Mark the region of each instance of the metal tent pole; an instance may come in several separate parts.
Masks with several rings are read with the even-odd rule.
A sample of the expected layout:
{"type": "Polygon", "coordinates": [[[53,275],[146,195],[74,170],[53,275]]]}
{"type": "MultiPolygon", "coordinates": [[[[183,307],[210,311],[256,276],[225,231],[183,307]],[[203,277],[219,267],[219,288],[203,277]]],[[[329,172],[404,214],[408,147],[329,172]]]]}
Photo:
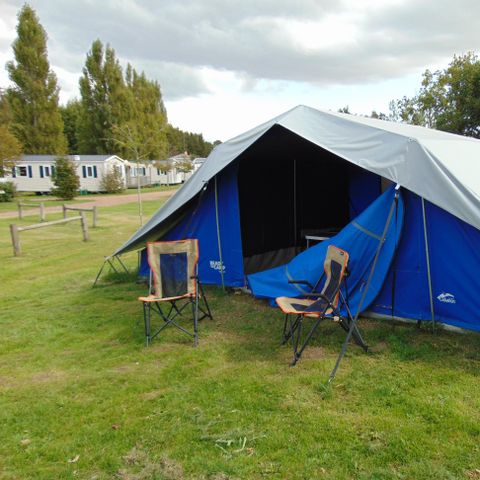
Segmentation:
{"type": "Polygon", "coordinates": [[[222,288],[225,292],[224,273],[224,266],[223,261],[221,241],[220,230],[219,220],[218,199],[217,176],[216,174],[214,180],[215,202],[216,227],[217,231],[218,250],[219,254],[220,266],[220,272],[221,276],[222,288]]]}
{"type": "Polygon", "coordinates": [[[385,241],[389,226],[391,222],[399,196],[399,191],[400,187],[398,184],[395,188],[395,196],[388,215],[376,253],[368,279],[358,306],[357,311],[350,325],[350,327],[335,365],[328,379],[327,385],[330,385],[333,381],[345,353],[350,339],[356,326],[357,321],[370,286],[380,253],[381,250],[385,241]]]}
{"type": "Polygon", "coordinates": [[[296,189],[297,182],[296,178],[297,174],[296,163],[296,159],[293,159],[293,192],[294,200],[293,198],[294,208],[294,246],[297,247],[297,187],[296,189]]]}
{"type": "Polygon", "coordinates": [[[431,314],[432,328],[435,332],[435,316],[434,309],[433,294],[431,274],[430,264],[429,247],[427,227],[426,216],[426,211],[424,198],[422,196],[421,200],[422,204],[423,226],[424,234],[425,248],[427,271],[427,275],[429,291],[430,306],[431,314]]]}

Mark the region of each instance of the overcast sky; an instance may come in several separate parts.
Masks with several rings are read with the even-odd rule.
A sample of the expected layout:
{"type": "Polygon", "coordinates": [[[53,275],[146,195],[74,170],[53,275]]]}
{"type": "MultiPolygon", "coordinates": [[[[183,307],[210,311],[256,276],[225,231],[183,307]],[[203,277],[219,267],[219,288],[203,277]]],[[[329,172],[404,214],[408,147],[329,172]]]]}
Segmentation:
{"type": "MultiPolygon", "coordinates": [[[[372,110],[387,112],[389,100],[411,95],[418,90],[423,70],[445,68],[453,56],[478,49],[478,23],[480,4],[477,0],[295,0],[32,0],[29,4],[36,10],[49,37],[48,46],[50,63],[59,80],[62,103],[78,95],[78,79],[92,41],[98,38],[114,47],[121,63],[129,63],[160,83],[170,123],[185,130],[203,133],[207,140],[226,140],[299,104],[334,110],[348,105],[352,112],[369,114],[372,110]]],[[[16,35],[17,13],[24,0],[0,0],[0,87],[10,83],[3,65],[12,58],[11,44],[16,35]]]]}

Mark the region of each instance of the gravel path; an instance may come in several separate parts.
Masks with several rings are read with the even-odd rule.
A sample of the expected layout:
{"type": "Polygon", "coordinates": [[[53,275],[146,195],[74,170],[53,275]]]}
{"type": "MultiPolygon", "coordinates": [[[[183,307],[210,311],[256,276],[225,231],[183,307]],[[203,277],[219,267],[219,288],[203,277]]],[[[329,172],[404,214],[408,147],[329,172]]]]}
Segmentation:
{"type": "MultiPolygon", "coordinates": [[[[72,204],[72,206],[83,208],[90,208],[95,205],[98,207],[105,207],[137,202],[137,194],[129,194],[127,195],[102,195],[85,197],[86,202],[72,204]]],[[[162,199],[167,198],[174,194],[176,190],[167,190],[163,191],[142,193],[141,197],[143,201],[162,199]]],[[[18,217],[18,209],[6,212],[0,212],[0,218],[14,218],[18,217]]],[[[62,212],[62,206],[51,206],[45,208],[45,213],[55,213],[62,212]]],[[[32,209],[28,209],[25,206],[23,216],[34,215],[38,215],[38,208],[32,209]]]]}

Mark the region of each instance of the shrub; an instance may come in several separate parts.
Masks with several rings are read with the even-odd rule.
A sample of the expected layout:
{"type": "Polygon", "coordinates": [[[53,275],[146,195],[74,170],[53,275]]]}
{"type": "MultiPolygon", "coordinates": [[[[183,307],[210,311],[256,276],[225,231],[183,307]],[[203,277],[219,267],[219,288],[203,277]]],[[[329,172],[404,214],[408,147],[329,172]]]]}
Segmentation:
{"type": "Polygon", "coordinates": [[[101,181],[100,185],[100,189],[108,193],[116,193],[120,192],[124,190],[124,185],[120,169],[114,167],[112,170],[104,174],[101,181]]]}
{"type": "Polygon", "coordinates": [[[80,180],[76,172],[75,164],[67,158],[63,157],[58,157],[55,161],[55,170],[53,176],[53,182],[55,186],[52,190],[52,193],[56,196],[64,200],[71,200],[75,197],[80,186],[80,180]]]}
{"type": "Polygon", "coordinates": [[[9,202],[13,200],[13,199],[16,195],[16,188],[14,183],[12,182],[1,182],[0,185],[0,202],[9,202]]]}

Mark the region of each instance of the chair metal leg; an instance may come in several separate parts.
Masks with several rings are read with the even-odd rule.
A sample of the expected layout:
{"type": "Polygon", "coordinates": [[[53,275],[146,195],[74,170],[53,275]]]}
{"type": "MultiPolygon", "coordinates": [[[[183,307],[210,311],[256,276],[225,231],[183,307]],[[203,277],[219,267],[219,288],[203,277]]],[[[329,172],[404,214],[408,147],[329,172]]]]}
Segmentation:
{"type": "MultiPolygon", "coordinates": [[[[203,316],[206,316],[213,320],[213,316],[212,316],[211,312],[206,296],[205,296],[202,284],[198,280],[198,285],[203,302],[205,306],[206,312],[203,312],[203,309],[202,311],[205,315],[203,316]]],[[[197,294],[198,296],[198,291],[197,294]]]]}
{"type": "Polygon", "coordinates": [[[300,357],[304,347],[303,347],[299,353],[298,348],[300,342],[302,330],[303,315],[298,315],[296,322],[295,331],[292,327],[292,340],[294,355],[291,365],[292,367],[295,366],[300,357]],[[294,340],[293,336],[297,336],[294,340]]]}
{"type": "Polygon", "coordinates": [[[283,328],[282,341],[282,345],[283,345],[288,341],[289,337],[289,335],[287,335],[287,328],[289,316],[289,314],[285,314],[284,324],[283,328]]]}
{"type": "Polygon", "coordinates": [[[196,293],[194,302],[192,304],[194,327],[194,346],[197,347],[198,345],[198,321],[199,301],[198,292],[196,293]]]}
{"type": "Polygon", "coordinates": [[[151,307],[149,302],[143,302],[144,324],[145,334],[145,338],[146,346],[149,346],[149,344],[151,340],[150,319],[151,312],[150,309],[151,307]]]}

